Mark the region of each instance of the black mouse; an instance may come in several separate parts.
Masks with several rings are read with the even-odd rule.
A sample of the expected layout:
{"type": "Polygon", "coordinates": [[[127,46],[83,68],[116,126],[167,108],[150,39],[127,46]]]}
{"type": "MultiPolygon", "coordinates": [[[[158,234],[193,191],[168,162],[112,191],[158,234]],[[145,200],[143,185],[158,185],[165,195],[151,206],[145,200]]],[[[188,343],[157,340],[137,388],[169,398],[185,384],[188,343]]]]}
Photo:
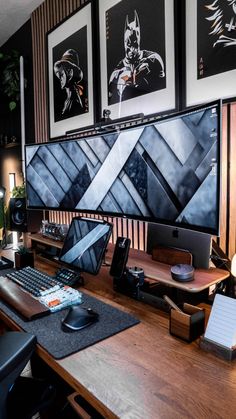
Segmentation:
{"type": "Polygon", "coordinates": [[[90,308],[84,308],[78,305],[73,305],[75,306],[71,306],[67,314],[62,322],[62,327],[68,330],[72,331],[76,331],[86,327],[98,320],[99,314],[94,311],[90,308]]]}

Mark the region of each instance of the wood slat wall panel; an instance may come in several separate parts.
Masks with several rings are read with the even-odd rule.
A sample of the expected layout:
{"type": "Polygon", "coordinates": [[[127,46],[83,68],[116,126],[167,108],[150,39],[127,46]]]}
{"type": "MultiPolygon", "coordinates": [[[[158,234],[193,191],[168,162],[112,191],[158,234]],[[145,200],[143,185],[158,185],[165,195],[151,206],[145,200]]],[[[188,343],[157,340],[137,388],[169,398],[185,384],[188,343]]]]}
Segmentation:
{"type": "Polygon", "coordinates": [[[235,103],[231,105],[230,124],[230,147],[229,152],[230,150],[229,181],[229,195],[228,199],[229,203],[229,212],[228,210],[230,226],[229,227],[229,241],[228,248],[229,246],[228,252],[230,259],[235,252],[236,234],[236,128],[235,130],[236,124],[236,105],[235,103]]]}
{"type": "Polygon", "coordinates": [[[69,1],[67,0],[47,0],[34,11],[31,17],[32,35],[34,75],[34,88],[35,96],[34,94],[35,116],[35,141],[37,142],[48,141],[49,137],[48,132],[47,89],[47,47],[46,36],[47,32],[54,28],[56,25],[80,7],[80,0],[69,1]]]}
{"type": "MultiPolygon", "coordinates": [[[[46,33],[86,2],[83,0],[46,0],[39,8],[34,11],[31,18],[33,51],[34,81],[35,131],[35,141],[38,143],[49,140],[48,127],[47,104],[47,94],[46,33]]],[[[220,225],[221,235],[218,242],[223,250],[231,257],[236,251],[236,142],[236,104],[226,104],[223,108],[222,162],[222,199],[220,225]]],[[[146,235],[147,227],[146,223],[126,219],[108,218],[114,225],[112,237],[114,243],[118,236],[128,236],[131,240],[131,246],[136,248],[145,249],[146,235]]],[[[49,216],[51,221],[68,224],[76,213],[67,213],[51,211],[49,216]]]]}
{"type": "Polygon", "coordinates": [[[227,148],[228,140],[228,132],[227,127],[228,123],[227,118],[228,120],[228,105],[224,105],[222,111],[222,142],[221,157],[222,161],[221,182],[221,202],[223,202],[226,204],[221,206],[220,211],[220,237],[218,243],[222,249],[226,253],[227,251],[227,245],[226,241],[227,229],[227,184],[228,162],[228,146],[227,148]]]}

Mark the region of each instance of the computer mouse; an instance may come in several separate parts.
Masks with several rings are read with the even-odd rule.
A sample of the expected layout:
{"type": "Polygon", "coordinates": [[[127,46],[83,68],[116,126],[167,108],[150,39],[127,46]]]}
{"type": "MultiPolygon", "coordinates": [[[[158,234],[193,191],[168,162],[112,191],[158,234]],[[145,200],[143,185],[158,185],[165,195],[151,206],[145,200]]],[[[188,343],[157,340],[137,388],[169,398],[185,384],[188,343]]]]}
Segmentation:
{"type": "Polygon", "coordinates": [[[78,305],[73,305],[75,306],[71,306],[67,314],[63,320],[62,321],[62,325],[63,329],[71,331],[76,331],[86,327],[98,320],[99,315],[95,311],[90,308],[85,308],[78,305]]]}

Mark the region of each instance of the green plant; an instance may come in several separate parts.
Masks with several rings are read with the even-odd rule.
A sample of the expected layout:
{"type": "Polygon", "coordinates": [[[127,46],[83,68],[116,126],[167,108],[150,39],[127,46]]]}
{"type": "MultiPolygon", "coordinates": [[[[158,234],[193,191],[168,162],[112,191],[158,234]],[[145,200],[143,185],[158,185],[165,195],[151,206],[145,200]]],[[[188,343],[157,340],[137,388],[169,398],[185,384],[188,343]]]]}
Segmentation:
{"type": "Polygon", "coordinates": [[[0,229],[3,228],[7,228],[8,230],[9,224],[9,211],[8,206],[1,202],[1,198],[0,200],[0,229]]]}
{"type": "Polygon", "coordinates": [[[4,211],[4,207],[5,206],[1,205],[1,201],[0,204],[0,228],[3,228],[4,226],[4,215],[5,217],[4,211]]]}
{"type": "MultiPolygon", "coordinates": [[[[17,103],[20,99],[20,66],[19,61],[20,57],[20,53],[16,50],[12,50],[11,52],[7,54],[0,52],[0,60],[2,65],[1,68],[1,90],[9,99],[8,107],[11,111],[15,109],[17,105],[17,103]]],[[[27,83],[25,78],[25,88],[27,83]]]]}
{"type": "Polygon", "coordinates": [[[26,196],[25,184],[23,184],[19,186],[15,186],[12,190],[12,197],[15,198],[25,198],[26,196]]]}
{"type": "Polygon", "coordinates": [[[28,248],[22,245],[17,248],[17,253],[22,254],[27,254],[31,252],[31,249],[28,248]]]}

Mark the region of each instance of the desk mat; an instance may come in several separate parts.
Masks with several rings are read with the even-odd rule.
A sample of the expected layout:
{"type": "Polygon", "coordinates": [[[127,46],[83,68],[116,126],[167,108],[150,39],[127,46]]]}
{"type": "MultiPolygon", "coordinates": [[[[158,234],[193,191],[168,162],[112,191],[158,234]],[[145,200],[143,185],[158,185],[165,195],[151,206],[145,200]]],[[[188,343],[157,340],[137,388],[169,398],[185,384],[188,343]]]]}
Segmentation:
{"type": "Polygon", "coordinates": [[[25,331],[36,335],[38,343],[56,359],[60,359],[70,355],[94,344],[141,322],[137,318],[95,298],[90,296],[83,292],[83,302],[80,307],[90,307],[99,314],[99,321],[85,328],[75,332],[64,332],[61,328],[61,323],[69,309],[66,309],[32,321],[26,321],[21,317],[15,311],[2,301],[0,301],[0,309],[19,325],[25,331]]]}

